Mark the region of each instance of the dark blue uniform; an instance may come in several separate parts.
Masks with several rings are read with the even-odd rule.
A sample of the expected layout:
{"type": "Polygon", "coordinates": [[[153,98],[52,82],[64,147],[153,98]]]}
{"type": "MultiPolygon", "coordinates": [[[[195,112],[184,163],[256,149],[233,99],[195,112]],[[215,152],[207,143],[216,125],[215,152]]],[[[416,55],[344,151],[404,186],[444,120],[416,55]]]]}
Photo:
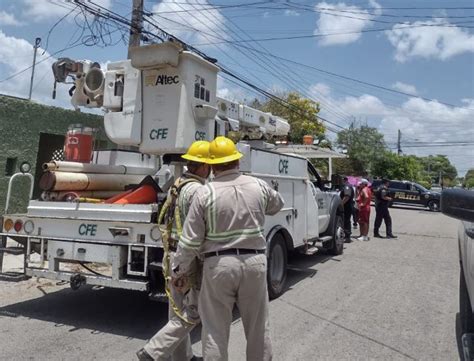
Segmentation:
{"type": "Polygon", "coordinates": [[[390,195],[388,189],[384,184],[377,190],[375,200],[376,216],[374,226],[374,236],[379,235],[379,229],[383,220],[385,222],[386,230],[387,237],[391,238],[395,238],[392,232],[392,220],[389,211],[389,201],[383,198],[390,195]]]}
{"type": "Polygon", "coordinates": [[[353,207],[354,191],[352,186],[346,183],[340,193],[341,200],[345,198],[344,197],[348,196],[349,200],[344,204],[344,229],[346,242],[350,242],[351,232],[352,227],[351,226],[351,218],[353,211],[353,207]]]}

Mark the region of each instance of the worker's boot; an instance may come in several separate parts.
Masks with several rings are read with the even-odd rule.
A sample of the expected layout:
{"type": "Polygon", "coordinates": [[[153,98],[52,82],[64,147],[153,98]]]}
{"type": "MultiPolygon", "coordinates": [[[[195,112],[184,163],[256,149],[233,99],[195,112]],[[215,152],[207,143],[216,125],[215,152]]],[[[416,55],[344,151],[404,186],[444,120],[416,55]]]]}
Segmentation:
{"type": "Polygon", "coordinates": [[[374,231],[374,238],[386,238],[382,236],[378,231],[374,231]]]}
{"type": "Polygon", "coordinates": [[[149,356],[148,352],[143,348],[136,352],[137,357],[139,361],[154,361],[154,359],[150,354],[149,356]]]}
{"type": "Polygon", "coordinates": [[[394,233],[389,233],[391,234],[387,234],[386,238],[391,239],[395,239],[399,237],[396,236],[392,234],[394,233]]]}

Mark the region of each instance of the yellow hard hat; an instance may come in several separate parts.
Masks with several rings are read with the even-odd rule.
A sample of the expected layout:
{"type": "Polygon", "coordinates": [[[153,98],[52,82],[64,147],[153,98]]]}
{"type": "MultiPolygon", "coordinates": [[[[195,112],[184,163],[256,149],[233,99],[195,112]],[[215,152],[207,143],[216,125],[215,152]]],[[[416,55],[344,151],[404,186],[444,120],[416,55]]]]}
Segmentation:
{"type": "Polygon", "coordinates": [[[209,164],[218,164],[227,163],[239,159],[243,156],[238,150],[234,142],[230,139],[223,136],[219,136],[214,139],[210,144],[209,149],[209,158],[207,162],[209,164]]]}
{"type": "Polygon", "coordinates": [[[192,143],[185,154],[181,156],[183,158],[190,161],[202,163],[207,163],[209,155],[209,151],[210,143],[207,141],[200,140],[192,143]]]}

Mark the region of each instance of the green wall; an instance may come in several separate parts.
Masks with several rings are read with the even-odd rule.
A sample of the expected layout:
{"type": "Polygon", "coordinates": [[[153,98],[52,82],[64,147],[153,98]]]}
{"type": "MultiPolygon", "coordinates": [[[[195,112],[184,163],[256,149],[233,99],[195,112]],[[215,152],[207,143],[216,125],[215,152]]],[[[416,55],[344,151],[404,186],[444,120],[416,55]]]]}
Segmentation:
{"type": "MultiPolygon", "coordinates": [[[[104,135],[102,117],[97,115],[83,113],[56,107],[41,105],[24,99],[0,95],[0,216],[4,210],[9,177],[5,176],[6,161],[8,157],[17,157],[17,165],[15,172],[19,171],[18,166],[24,161],[28,161],[33,167],[30,173],[34,174],[40,132],[65,135],[69,125],[77,123],[100,129],[100,133],[104,135]]],[[[9,213],[20,212],[25,212],[26,208],[29,188],[26,177],[14,182],[12,190],[13,196],[10,201],[10,208],[9,213]]]]}

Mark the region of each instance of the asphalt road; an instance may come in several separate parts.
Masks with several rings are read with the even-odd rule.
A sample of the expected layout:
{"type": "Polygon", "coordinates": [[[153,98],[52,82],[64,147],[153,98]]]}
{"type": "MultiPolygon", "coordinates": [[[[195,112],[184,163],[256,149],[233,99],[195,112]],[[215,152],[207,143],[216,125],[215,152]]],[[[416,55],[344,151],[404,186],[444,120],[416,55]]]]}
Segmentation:
{"type": "MultiPolygon", "coordinates": [[[[322,253],[311,256],[296,255],[290,259],[289,288],[285,294],[270,303],[271,326],[275,360],[365,360],[369,359],[392,360],[458,360],[457,334],[459,269],[456,238],[457,222],[439,213],[433,213],[419,209],[393,208],[394,232],[400,236],[397,240],[372,239],[368,242],[355,242],[346,245],[343,256],[331,257],[322,253]]],[[[148,301],[146,295],[136,292],[85,287],[77,291],[70,290],[68,286],[45,280],[30,279],[19,283],[0,282],[0,360],[135,360],[134,352],[166,322],[167,306],[148,301]]],[[[245,360],[245,339],[240,319],[236,316],[231,329],[230,360],[245,360]]],[[[200,354],[199,330],[195,330],[193,336],[195,353],[200,354]]],[[[9,255],[5,264],[15,267],[15,259],[9,255]]]]}

